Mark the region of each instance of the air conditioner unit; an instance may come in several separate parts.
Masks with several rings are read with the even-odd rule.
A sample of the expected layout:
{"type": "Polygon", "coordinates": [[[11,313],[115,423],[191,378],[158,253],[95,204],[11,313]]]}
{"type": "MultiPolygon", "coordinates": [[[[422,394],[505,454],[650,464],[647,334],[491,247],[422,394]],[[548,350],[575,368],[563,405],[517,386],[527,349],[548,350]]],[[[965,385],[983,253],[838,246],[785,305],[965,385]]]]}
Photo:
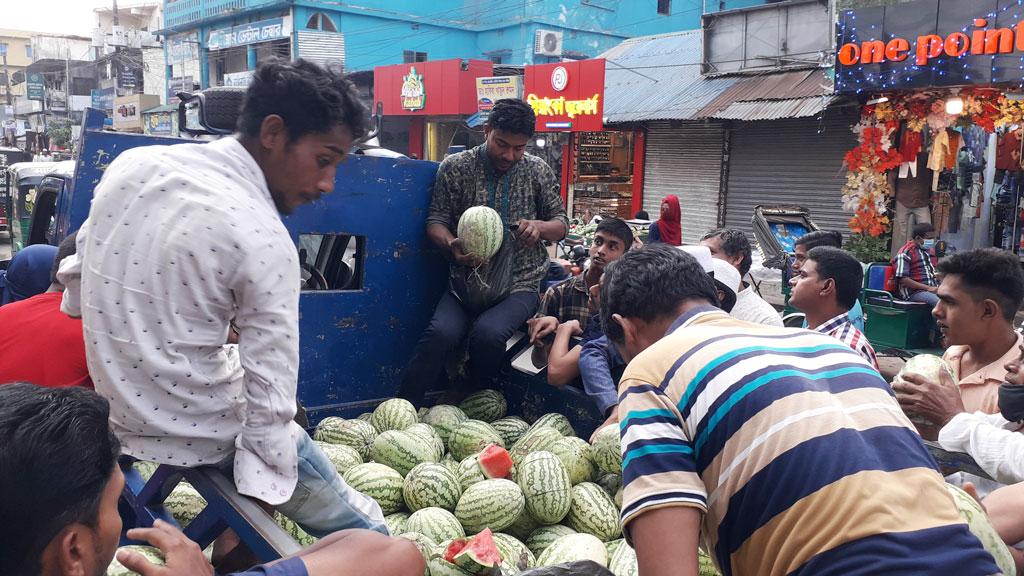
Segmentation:
{"type": "Polygon", "coordinates": [[[541,30],[537,30],[535,34],[535,38],[534,55],[561,57],[563,52],[563,32],[559,31],[541,30]]]}

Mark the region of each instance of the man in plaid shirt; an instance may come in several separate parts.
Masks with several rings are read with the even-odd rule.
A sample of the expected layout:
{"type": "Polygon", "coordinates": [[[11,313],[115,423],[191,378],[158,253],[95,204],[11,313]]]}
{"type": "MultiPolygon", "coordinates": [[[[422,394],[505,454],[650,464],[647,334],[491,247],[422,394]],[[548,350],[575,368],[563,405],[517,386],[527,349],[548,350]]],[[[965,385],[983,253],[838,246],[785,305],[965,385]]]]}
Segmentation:
{"type": "Polygon", "coordinates": [[[818,247],[810,250],[805,263],[790,282],[792,288],[790,304],[805,313],[809,328],[841,340],[859,354],[878,371],[878,365],[875,352],[865,335],[850,322],[848,312],[858,298],[863,281],[863,268],[857,260],[841,249],[830,247],[818,247]]]}
{"type": "Polygon", "coordinates": [[[920,223],[913,228],[912,237],[897,253],[893,260],[895,278],[898,285],[899,296],[905,300],[928,303],[933,308],[938,302],[937,289],[939,282],[936,276],[936,260],[932,251],[936,241],[935,228],[929,223],[920,223]]]}

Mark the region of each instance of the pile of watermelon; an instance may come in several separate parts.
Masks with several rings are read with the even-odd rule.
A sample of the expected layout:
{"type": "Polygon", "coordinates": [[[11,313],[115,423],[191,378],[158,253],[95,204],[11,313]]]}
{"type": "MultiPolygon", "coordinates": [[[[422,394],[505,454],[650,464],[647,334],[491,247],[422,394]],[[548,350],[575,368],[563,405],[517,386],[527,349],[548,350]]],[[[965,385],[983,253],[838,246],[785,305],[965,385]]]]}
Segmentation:
{"type": "Polygon", "coordinates": [[[417,409],[408,401],[391,398],[357,419],[325,418],[317,427],[313,437],[325,447],[349,448],[340,458],[327,453],[350,486],[374,498],[383,508],[390,533],[413,541],[427,560],[426,576],[464,576],[474,574],[513,575],[528,569],[580,560],[593,560],[619,576],[638,574],[635,551],[622,538],[620,521],[622,457],[617,426],[602,429],[591,443],[578,437],[566,416],[549,412],[531,423],[507,414],[507,400],[496,390],[482,390],[459,404],[417,409]]]}

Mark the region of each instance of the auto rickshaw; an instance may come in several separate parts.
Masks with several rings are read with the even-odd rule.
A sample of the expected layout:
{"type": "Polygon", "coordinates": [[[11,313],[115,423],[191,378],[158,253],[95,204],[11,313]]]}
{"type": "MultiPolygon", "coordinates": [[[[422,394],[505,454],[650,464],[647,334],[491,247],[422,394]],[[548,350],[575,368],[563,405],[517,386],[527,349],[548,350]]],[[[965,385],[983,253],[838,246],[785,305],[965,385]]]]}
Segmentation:
{"type": "Polygon", "coordinates": [[[781,282],[780,291],[784,298],[785,304],[782,315],[785,326],[798,327],[803,326],[804,314],[789,305],[790,291],[789,281],[792,273],[792,256],[795,251],[795,242],[804,235],[819,228],[811,218],[809,210],[799,206],[764,206],[760,205],[755,207],[752,223],[756,244],[763,258],[763,265],[767,268],[773,268],[781,270],[781,282]]]}
{"type": "Polygon", "coordinates": [[[6,212],[8,217],[12,254],[24,247],[33,243],[30,238],[30,231],[35,207],[37,203],[38,189],[45,176],[54,171],[59,164],[56,162],[19,162],[7,166],[4,170],[6,180],[9,184],[9,193],[6,198],[6,212]]]}

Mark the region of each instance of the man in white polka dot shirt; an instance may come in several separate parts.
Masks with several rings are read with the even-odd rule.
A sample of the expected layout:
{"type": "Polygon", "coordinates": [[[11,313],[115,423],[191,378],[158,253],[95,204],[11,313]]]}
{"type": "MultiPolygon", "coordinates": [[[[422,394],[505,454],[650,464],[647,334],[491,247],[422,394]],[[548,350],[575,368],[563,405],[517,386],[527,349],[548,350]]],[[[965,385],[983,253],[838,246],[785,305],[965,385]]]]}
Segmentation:
{"type": "Polygon", "coordinates": [[[298,310],[300,271],[296,249],[279,216],[334,190],[335,168],[366,128],[366,115],[350,82],[309,62],[270,62],[257,70],[245,97],[236,135],[210,143],[134,148],[116,157],[97,186],[89,215],[78,234],[78,256],[62,264],[59,277],[66,287],[62,309],[83,319],[89,369],[97,391],[110,401],[111,425],[128,454],[139,459],[182,466],[219,465],[232,473],[238,491],[274,506],[315,536],[346,528],[369,528],[387,533],[381,510],[373,500],[349,488],[305,431],[294,423],[298,366],[298,310]],[[225,345],[232,320],[239,330],[239,346],[225,345]]]}

